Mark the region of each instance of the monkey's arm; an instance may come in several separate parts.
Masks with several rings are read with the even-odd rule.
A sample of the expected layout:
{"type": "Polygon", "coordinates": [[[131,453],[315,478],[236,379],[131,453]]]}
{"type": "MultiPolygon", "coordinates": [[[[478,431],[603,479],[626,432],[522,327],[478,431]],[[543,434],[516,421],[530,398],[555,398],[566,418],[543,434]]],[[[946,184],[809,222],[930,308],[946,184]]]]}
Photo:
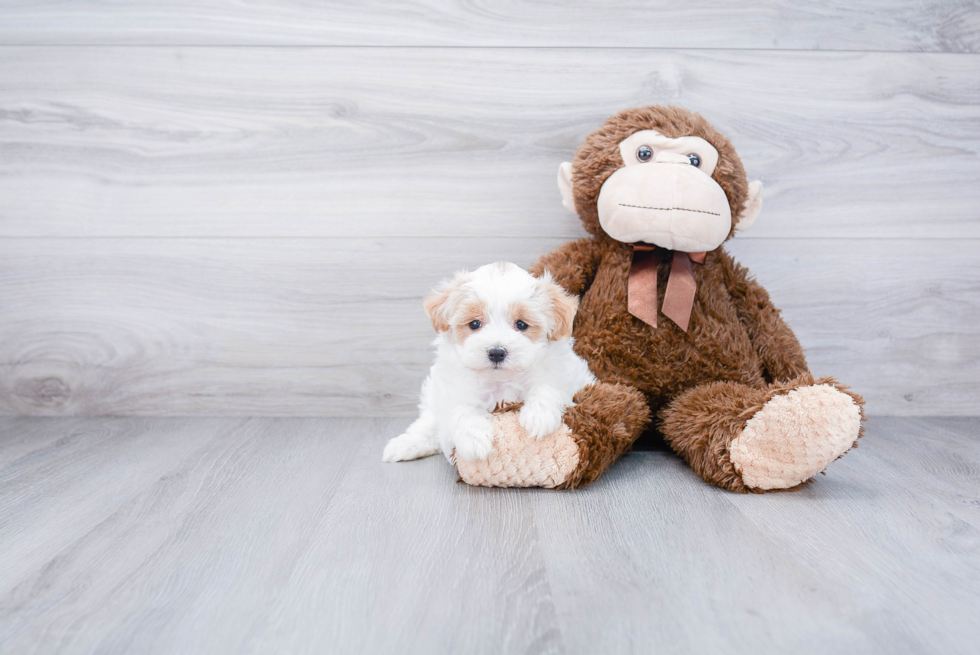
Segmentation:
{"type": "Polygon", "coordinates": [[[735,301],[740,320],[746,327],[750,337],[771,381],[787,380],[808,372],[808,367],[802,347],[793,332],[783,320],[778,309],[771,302],[768,292],[750,276],[748,270],[733,261],[725,252],[723,261],[729,275],[729,289],[735,301]]]}
{"type": "Polygon", "coordinates": [[[604,248],[597,239],[588,237],[575,241],[566,243],[551,252],[544,255],[527,270],[537,278],[546,271],[550,272],[555,281],[569,293],[580,297],[592,284],[604,248]]]}

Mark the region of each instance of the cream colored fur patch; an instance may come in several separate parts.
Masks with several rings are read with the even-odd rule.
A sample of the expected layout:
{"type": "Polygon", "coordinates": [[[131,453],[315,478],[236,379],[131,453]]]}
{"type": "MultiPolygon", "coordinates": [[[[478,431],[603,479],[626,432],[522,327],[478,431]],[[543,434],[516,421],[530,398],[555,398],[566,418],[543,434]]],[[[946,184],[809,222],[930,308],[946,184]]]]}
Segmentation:
{"type": "Polygon", "coordinates": [[[534,487],[553,488],[564,482],[577,466],[579,461],[579,451],[568,427],[563,424],[557,431],[540,439],[529,438],[519,423],[517,411],[493,414],[494,433],[495,437],[493,450],[487,459],[475,461],[457,461],[457,470],[464,483],[476,486],[507,487],[534,487]]]}
{"type": "Polygon", "coordinates": [[[747,487],[762,490],[784,489],[792,487],[810,478],[850,448],[858,436],[860,424],[860,410],[851,397],[828,385],[816,385],[796,389],[786,394],[774,397],[748,421],[742,433],[732,441],[729,448],[731,461],[747,487]]]}

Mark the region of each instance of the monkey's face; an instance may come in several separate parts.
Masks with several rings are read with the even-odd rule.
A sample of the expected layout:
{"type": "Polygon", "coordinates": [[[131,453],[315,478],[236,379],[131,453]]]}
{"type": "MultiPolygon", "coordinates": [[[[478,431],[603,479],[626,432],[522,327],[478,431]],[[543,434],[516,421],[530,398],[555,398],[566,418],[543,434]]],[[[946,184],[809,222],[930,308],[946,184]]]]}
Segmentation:
{"type": "Polygon", "coordinates": [[[749,228],[761,209],[761,182],[748,183],[740,161],[730,142],[699,115],[677,107],[650,106],[626,110],[614,116],[588,137],[576,153],[575,164],[563,163],[559,170],[559,185],[565,207],[578,213],[586,229],[597,235],[603,233],[621,242],[650,244],[672,250],[695,252],[715,250],[737,230],[749,228]]]}
{"type": "Polygon", "coordinates": [[[718,162],[718,151],[704,139],[694,136],[668,138],[653,130],[641,130],[619,143],[619,151],[625,165],[613,173],[602,185],[597,202],[598,217],[602,229],[614,239],[629,243],[642,242],[668,249],[688,252],[709,251],[718,247],[727,237],[731,229],[731,213],[727,196],[721,187],[711,176],[718,162]]]}

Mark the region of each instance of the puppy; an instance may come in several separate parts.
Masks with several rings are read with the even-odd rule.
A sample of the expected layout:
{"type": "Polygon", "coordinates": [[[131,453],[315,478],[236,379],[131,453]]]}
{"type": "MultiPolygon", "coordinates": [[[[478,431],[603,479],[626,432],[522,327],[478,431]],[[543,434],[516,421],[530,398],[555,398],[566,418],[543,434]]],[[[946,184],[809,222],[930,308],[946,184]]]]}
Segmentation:
{"type": "Polygon", "coordinates": [[[434,342],[437,357],[421,389],[420,416],[403,434],[390,440],[383,453],[383,462],[406,461],[442,452],[452,464],[455,458],[466,461],[485,459],[491,452],[493,443],[492,410],[500,403],[524,402],[518,418],[530,438],[540,438],[560,428],[564,411],[578,390],[596,381],[585,361],[573,352],[571,332],[578,301],[553,282],[549,274],[537,279],[513,263],[497,262],[470,272],[461,272],[440,284],[425,300],[425,309],[438,335],[434,342]]]}

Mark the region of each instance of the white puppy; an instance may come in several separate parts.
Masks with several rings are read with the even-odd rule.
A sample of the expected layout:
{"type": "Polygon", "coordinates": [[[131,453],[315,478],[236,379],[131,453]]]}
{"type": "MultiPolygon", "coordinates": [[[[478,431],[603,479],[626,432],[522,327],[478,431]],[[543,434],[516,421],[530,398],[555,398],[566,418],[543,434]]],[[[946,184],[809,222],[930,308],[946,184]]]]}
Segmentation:
{"type": "Polygon", "coordinates": [[[437,357],[421,389],[420,416],[403,434],[389,441],[382,456],[385,463],[414,459],[437,453],[440,449],[452,463],[454,457],[467,461],[485,459],[492,451],[493,433],[490,414],[497,404],[524,401],[518,418],[530,438],[540,438],[560,428],[565,408],[571,405],[574,393],[595,381],[585,361],[572,351],[572,323],[578,303],[546,274],[538,279],[512,263],[500,262],[484,266],[473,272],[460,272],[440,285],[425,299],[425,308],[438,335],[434,342],[437,357]]]}

